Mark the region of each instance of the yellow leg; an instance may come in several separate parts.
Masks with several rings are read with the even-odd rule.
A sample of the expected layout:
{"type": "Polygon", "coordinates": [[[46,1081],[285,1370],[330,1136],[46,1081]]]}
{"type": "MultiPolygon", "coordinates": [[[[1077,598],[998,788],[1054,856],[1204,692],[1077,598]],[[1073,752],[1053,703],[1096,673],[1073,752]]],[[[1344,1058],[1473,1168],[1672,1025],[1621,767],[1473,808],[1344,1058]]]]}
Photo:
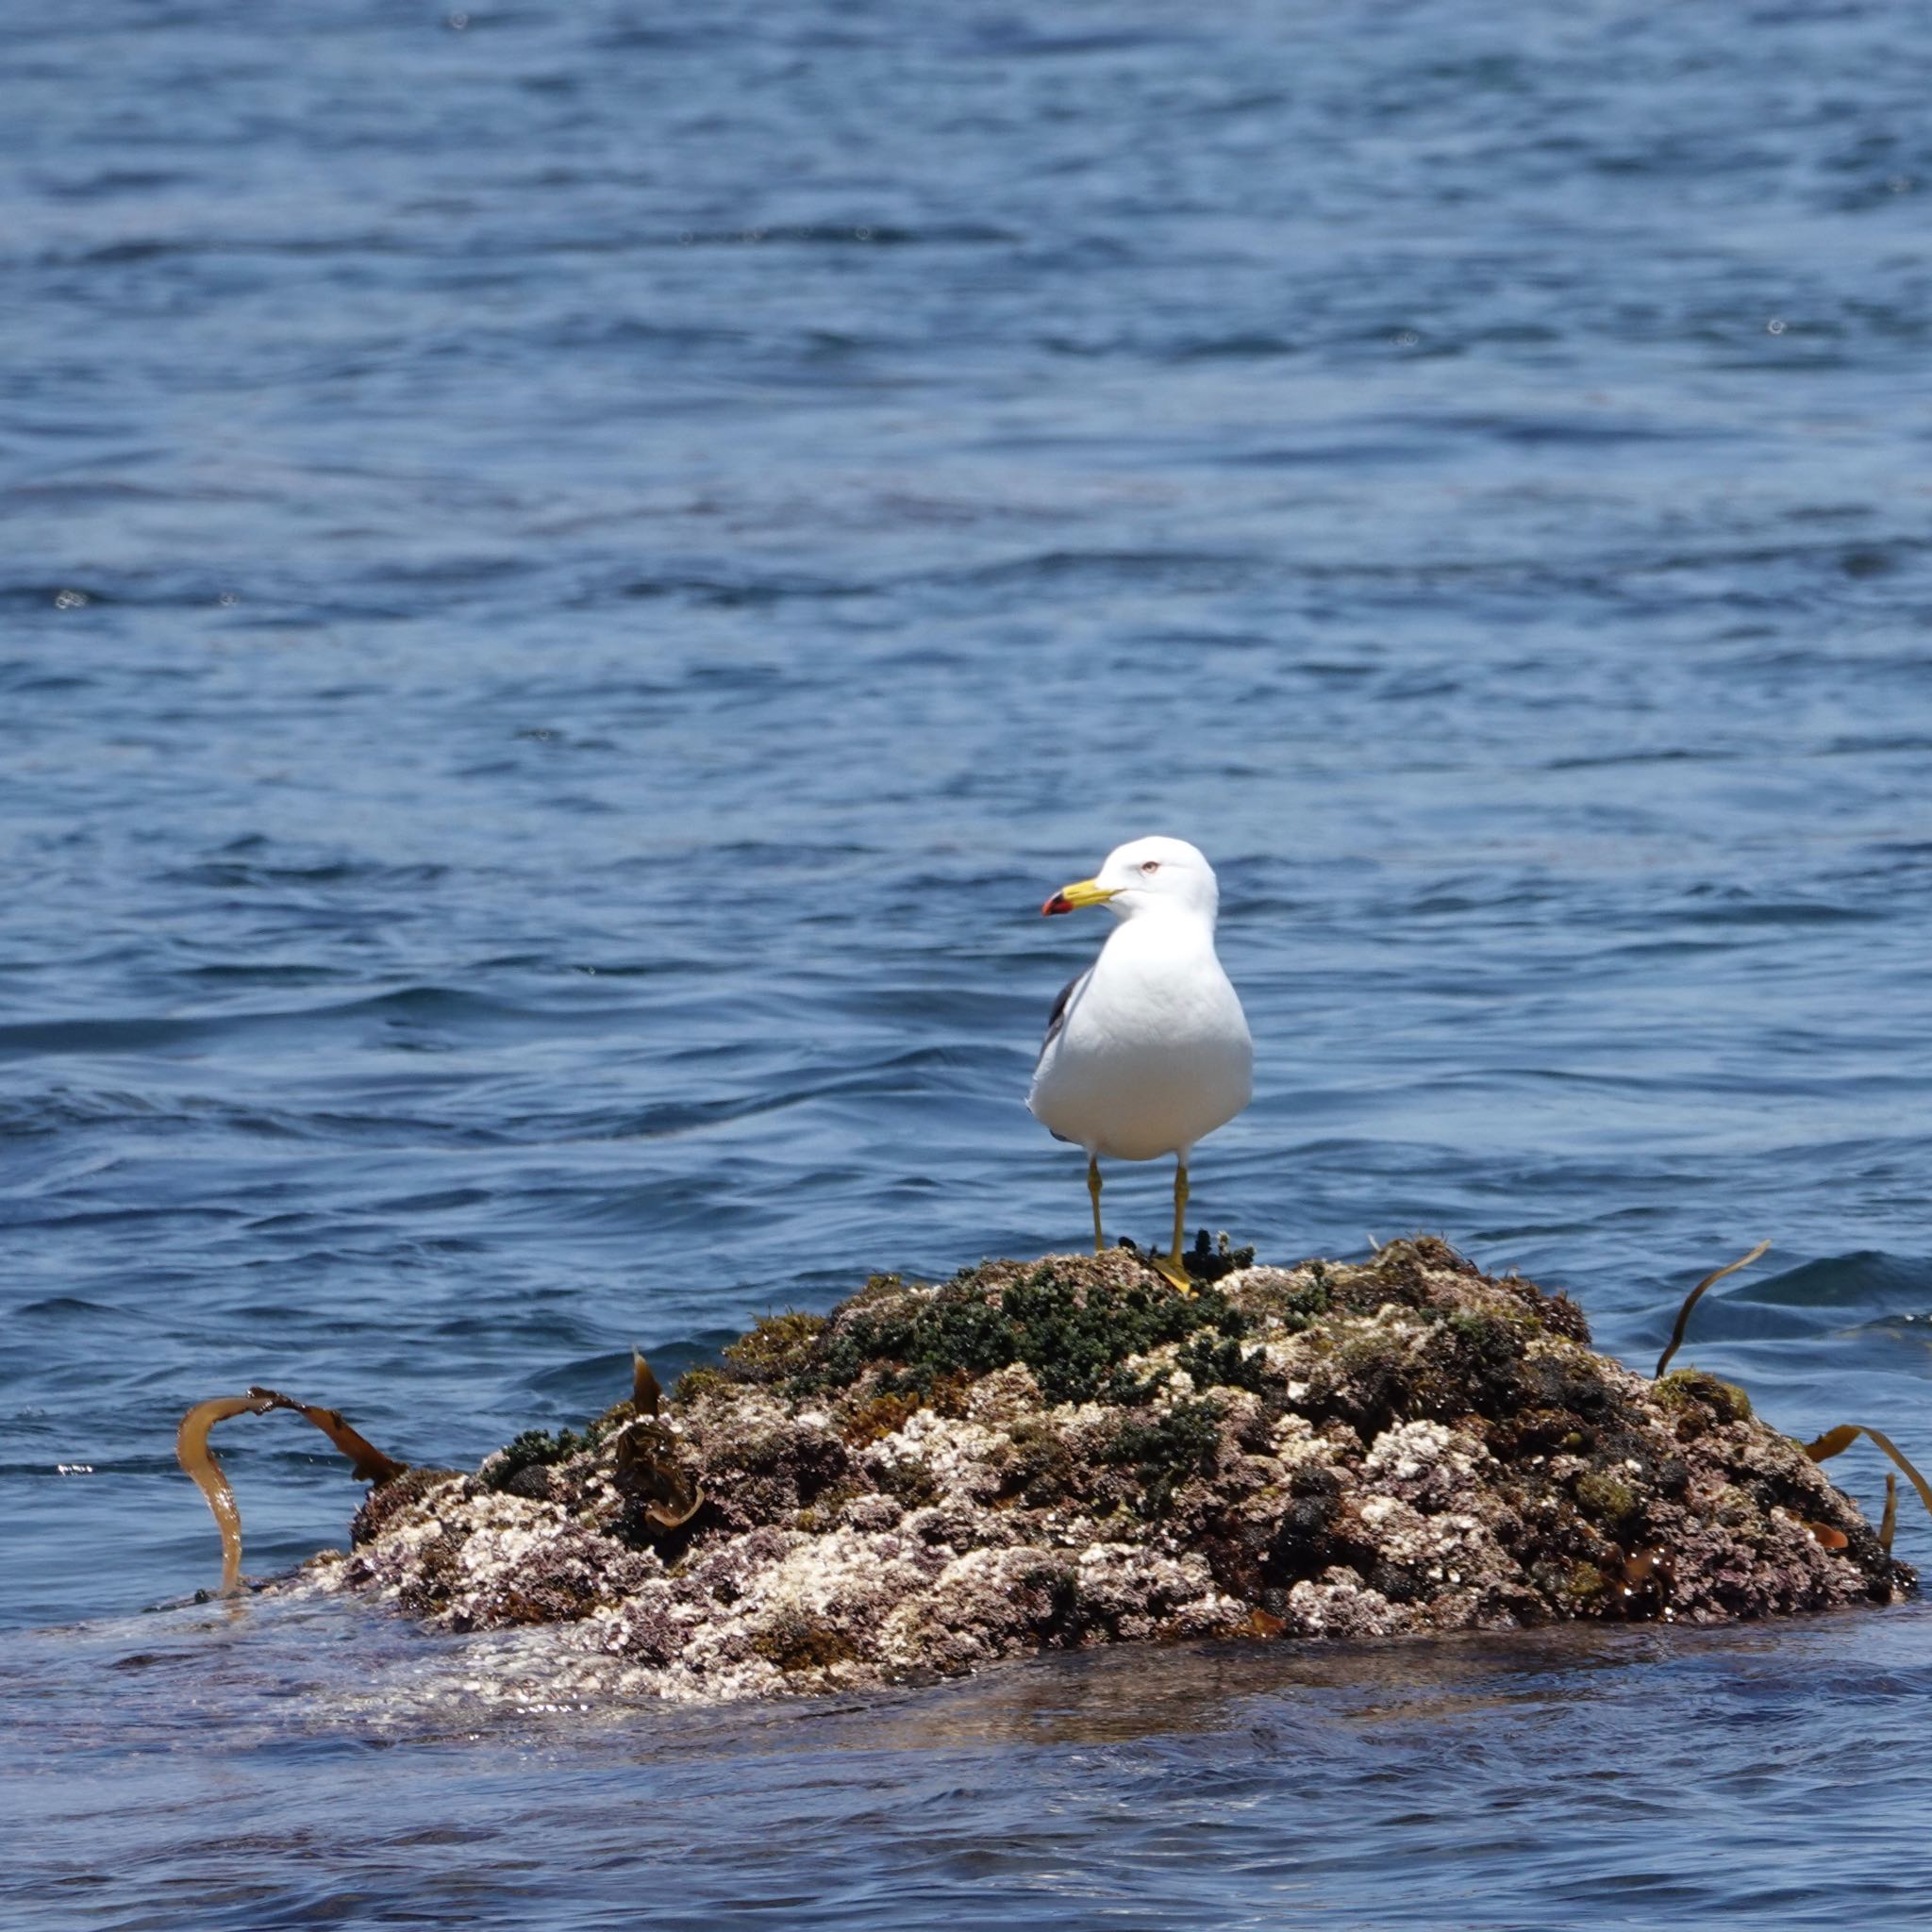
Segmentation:
{"type": "Polygon", "coordinates": [[[1170,1256],[1154,1263],[1158,1272],[1183,1293],[1192,1293],[1192,1286],[1182,1258],[1189,1191],[1186,1162],[1177,1160],[1174,1184],[1174,1212],[1173,1244],[1170,1256]]]}
{"type": "Polygon", "coordinates": [[[1101,1209],[1102,1180],[1096,1158],[1090,1156],[1088,1185],[1092,1207],[1094,1240],[1094,1254],[1099,1255],[1105,1252],[1106,1246],[1103,1231],[1101,1209]]]}

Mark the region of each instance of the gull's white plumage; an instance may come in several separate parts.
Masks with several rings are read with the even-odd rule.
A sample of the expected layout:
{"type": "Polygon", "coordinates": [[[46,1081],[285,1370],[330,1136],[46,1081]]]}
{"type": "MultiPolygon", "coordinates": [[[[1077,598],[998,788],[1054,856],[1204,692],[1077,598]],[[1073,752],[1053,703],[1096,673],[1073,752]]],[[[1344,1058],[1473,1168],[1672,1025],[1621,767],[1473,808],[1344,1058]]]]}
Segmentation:
{"type": "MultiPolygon", "coordinates": [[[[1177,1158],[1176,1224],[1186,1195],[1185,1168],[1191,1146],[1239,1113],[1251,1099],[1253,1050],[1242,1008],[1214,950],[1218,888],[1212,869],[1195,847],[1178,840],[1150,837],[1118,847],[1094,877],[1056,894],[1047,910],[1105,902],[1120,922],[1092,966],[1067,988],[1055,1010],[1029,1091],[1028,1107],[1057,1136],[1083,1146],[1090,1156],[1141,1160],[1171,1154],[1177,1158]]],[[[1099,1174],[1091,1168],[1097,1224],[1099,1174]]]]}

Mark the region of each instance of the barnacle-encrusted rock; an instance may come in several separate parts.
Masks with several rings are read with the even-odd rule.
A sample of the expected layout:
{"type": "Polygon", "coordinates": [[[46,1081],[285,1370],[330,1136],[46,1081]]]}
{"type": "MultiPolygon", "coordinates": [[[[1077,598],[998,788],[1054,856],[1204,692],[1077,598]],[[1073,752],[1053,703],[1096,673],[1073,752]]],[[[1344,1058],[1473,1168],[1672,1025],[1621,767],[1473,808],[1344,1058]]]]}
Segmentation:
{"type": "Polygon", "coordinates": [[[350,1554],[321,1565],[324,1581],[377,1595],[449,1630],[547,1625],[560,1655],[622,1662],[627,1682],[680,1698],[806,1690],[973,1668],[1016,1655],[1113,1641],[1241,1636],[1369,1636],[1514,1626],[1574,1618],[1721,1620],[1893,1600],[1916,1582],[1801,1448],[1754,1417],[1741,1391],[1690,1369],[1651,1383],[1593,1351],[1575,1305],[1521,1279],[1486,1277],[1441,1241],[1386,1245],[1367,1264],[1263,1268],[1201,1252],[1199,1293],[1178,1296],[1128,1252],[991,1263],[937,1287],[878,1276],[828,1316],[775,1316],[679,1385],[664,1416],[646,1421],[623,1403],[579,1435],[522,1437],[470,1475],[408,1474],[371,1495],[350,1554]]]}

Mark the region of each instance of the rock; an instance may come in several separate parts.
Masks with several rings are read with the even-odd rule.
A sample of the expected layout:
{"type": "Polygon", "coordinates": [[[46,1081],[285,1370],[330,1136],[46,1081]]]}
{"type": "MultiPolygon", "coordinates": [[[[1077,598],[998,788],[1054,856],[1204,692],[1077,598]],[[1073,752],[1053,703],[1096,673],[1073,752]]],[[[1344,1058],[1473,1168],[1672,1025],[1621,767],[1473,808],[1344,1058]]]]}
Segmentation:
{"type": "Polygon", "coordinates": [[[1849,1500],[1733,1386],[1690,1369],[1653,1383],[1591,1350],[1580,1310],[1521,1278],[1485,1276],[1443,1241],[1391,1242],[1364,1265],[1234,1266],[1224,1255],[1193,1296],[1177,1295],[1128,1252],[990,1263],[938,1286],[877,1277],[828,1315],[774,1317],[681,1383],[658,1417],[622,1404],[579,1434],[525,1434],[470,1475],[413,1471],[372,1492],[350,1552],[315,1566],[325,1586],[369,1593],[445,1629],[541,1628],[562,1657],[621,1662],[626,1685],[685,1699],[813,1690],[972,1670],[1006,1657],[1107,1642],[1244,1637],[1369,1637],[1514,1627],[1579,1618],[1710,1622],[1896,1600],[1917,1587],[1849,1500]]]}

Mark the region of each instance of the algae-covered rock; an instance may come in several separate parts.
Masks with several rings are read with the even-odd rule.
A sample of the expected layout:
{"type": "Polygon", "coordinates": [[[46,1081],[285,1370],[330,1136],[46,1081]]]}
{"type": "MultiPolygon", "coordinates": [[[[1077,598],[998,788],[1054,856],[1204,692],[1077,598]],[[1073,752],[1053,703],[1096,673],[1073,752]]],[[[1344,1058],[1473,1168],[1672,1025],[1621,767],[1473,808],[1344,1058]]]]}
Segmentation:
{"type": "Polygon", "coordinates": [[[1368,1263],[1260,1267],[1208,1256],[1197,1293],[1179,1296],[1128,1251],[990,1263],[938,1286],[877,1276],[829,1314],[773,1317],[679,1385],[662,1416],[621,1405],[579,1434],[522,1437],[469,1476],[412,1474],[375,1491],[325,1582],[378,1595],[448,1630],[548,1625],[563,1649],[628,1665],[627,1681],[673,1697],[737,1696],[964,1672],[1007,1657],[1107,1642],[1222,1637],[1367,1636],[1511,1627],[1576,1618],[1715,1621],[1893,1600],[1916,1582],[1798,1445],[1756,1418],[1740,1390],[1690,1370],[1651,1383],[1593,1351],[1575,1305],[1521,1279],[1487,1277],[1440,1241],[1386,1245],[1368,1263]]]}

